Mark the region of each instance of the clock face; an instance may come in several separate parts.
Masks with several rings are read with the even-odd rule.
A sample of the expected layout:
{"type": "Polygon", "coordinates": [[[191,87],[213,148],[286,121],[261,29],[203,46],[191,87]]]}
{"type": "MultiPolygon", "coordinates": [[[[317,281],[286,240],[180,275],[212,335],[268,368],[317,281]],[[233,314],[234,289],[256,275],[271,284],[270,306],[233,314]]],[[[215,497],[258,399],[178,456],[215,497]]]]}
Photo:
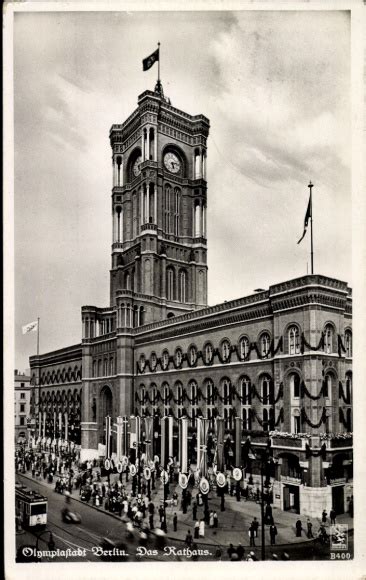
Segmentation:
{"type": "Polygon", "coordinates": [[[133,165],[133,172],[135,176],[138,176],[141,172],[140,166],[141,164],[141,156],[139,156],[136,160],[133,165]]]}
{"type": "Polygon", "coordinates": [[[170,152],[164,156],[164,164],[167,169],[172,173],[176,173],[180,172],[181,164],[178,158],[174,153],[170,152]]]}

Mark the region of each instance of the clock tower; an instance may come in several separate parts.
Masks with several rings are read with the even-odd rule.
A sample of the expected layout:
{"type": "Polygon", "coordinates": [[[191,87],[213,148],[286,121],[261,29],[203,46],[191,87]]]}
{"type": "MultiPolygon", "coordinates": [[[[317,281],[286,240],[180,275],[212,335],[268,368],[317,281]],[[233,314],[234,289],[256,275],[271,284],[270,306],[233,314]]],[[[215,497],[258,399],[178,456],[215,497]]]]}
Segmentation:
{"type": "Polygon", "coordinates": [[[121,326],[138,326],[172,317],[207,305],[207,249],[206,220],[207,198],[206,161],[209,120],[202,115],[192,116],[172,106],[169,99],[164,96],[162,85],[158,80],[154,92],[146,91],[138,97],[138,106],[123,124],[113,125],[110,131],[113,171],[112,208],[112,259],[110,275],[110,307],[124,310],[125,321],[121,326]]]}

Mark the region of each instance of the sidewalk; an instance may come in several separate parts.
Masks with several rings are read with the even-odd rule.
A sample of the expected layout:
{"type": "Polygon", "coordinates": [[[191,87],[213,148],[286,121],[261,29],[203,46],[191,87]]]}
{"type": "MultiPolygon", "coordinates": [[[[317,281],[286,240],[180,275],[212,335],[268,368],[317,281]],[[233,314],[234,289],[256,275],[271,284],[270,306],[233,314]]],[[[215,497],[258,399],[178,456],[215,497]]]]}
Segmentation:
{"type": "MultiPolygon", "coordinates": [[[[239,542],[245,547],[249,547],[248,529],[255,516],[260,524],[261,516],[260,504],[253,501],[245,501],[242,497],[239,503],[234,496],[225,495],[225,512],[220,512],[220,498],[213,493],[209,493],[208,504],[210,510],[216,511],[218,518],[218,529],[211,528],[205,524],[205,537],[198,540],[200,544],[215,546],[228,546],[231,542],[235,547],[239,542]]],[[[284,511],[272,507],[273,518],[278,532],[276,539],[276,545],[285,545],[313,541],[306,536],[306,527],[307,517],[284,511]],[[296,537],[296,531],[295,524],[298,519],[302,520],[303,530],[301,537],[296,537]]],[[[178,485],[170,484],[170,495],[176,490],[178,494],[178,506],[170,506],[166,507],[167,531],[167,537],[176,540],[184,541],[189,529],[193,535],[194,529],[194,521],[192,517],[192,508],[188,507],[187,514],[183,514],[180,508],[181,489],[178,485]],[[177,533],[173,531],[173,518],[175,512],[178,518],[178,526],[177,533]]],[[[159,504],[163,494],[162,485],[158,482],[155,489],[151,493],[151,497],[155,505],[159,504]]],[[[50,490],[54,490],[54,483],[50,484],[42,478],[32,478],[31,473],[19,474],[28,479],[39,483],[50,490]]],[[[347,514],[337,516],[337,523],[348,524],[349,530],[353,529],[353,519],[347,514]]],[[[119,516],[100,507],[96,507],[89,503],[89,507],[103,512],[111,517],[121,521],[119,516]]],[[[313,525],[313,533],[315,537],[321,522],[321,518],[310,518],[313,525]]],[[[265,526],[265,545],[270,546],[269,526],[265,526]]],[[[261,526],[259,526],[258,536],[255,540],[255,547],[261,546],[261,526]]],[[[72,500],[82,503],[77,489],[71,495],[72,500]]],[[[197,520],[203,519],[203,506],[197,508],[197,520]]],[[[112,484],[118,479],[118,475],[113,474],[110,479],[112,484]]],[[[155,511],[155,524],[159,525],[158,515],[155,511]]],[[[329,518],[325,528],[329,531],[330,522],[329,518]]],[[[131,480],[125,485],[129,489],[131,485],[131,480]]],[[[105,476],[101,481],[106,481],[105,476]]]]}

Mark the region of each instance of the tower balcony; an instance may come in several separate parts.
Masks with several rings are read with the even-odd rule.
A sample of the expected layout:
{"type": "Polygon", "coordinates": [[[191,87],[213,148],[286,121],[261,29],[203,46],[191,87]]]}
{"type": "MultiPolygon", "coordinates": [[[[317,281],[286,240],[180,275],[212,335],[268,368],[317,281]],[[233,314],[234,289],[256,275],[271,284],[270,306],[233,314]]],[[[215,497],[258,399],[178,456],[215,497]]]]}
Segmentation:
{"type": "Polygon", "coordinates": [[[141,233],[142,232],[155,231],[153,232],[157,231],[158,227],[156,224],[152,223],[146,223],[140,226],[141,233]]]}

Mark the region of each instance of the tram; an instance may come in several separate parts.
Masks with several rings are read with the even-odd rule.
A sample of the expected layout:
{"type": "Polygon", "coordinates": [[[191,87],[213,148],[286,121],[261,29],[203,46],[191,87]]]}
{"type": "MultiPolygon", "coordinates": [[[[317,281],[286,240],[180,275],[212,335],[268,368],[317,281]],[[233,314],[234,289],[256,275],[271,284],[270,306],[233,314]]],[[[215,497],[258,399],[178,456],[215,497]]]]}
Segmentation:
{"type": "Polygon", "coordinates": [[[15,485],[15,499],[16,515],[24,528],[44,528],[47,523],[47,515],[48,499],[37,492],[32,490],[21,484],[17,483],[15,485]]]}

